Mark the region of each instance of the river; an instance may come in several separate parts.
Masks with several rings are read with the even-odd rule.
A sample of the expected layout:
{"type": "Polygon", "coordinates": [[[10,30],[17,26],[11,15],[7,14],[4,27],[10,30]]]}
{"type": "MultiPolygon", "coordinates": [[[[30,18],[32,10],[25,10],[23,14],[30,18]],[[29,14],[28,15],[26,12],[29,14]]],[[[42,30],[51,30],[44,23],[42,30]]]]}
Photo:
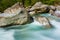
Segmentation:
{"type": "Polygon", "coordinates": [[[41,16],[49,17],[53,19],[53,20],[50,21],[50,22],[53,26],[53,28],[47,29],[45,29],[43,25],[42,27],[38,22],[34,20],[35,21],[29,24],[23,25],[18,25],[12,26],[5,28],[0,28],[0,40],[60,40],[60,25],[59,18],[57,18],[48,14],[44,14],[41,16]]]}

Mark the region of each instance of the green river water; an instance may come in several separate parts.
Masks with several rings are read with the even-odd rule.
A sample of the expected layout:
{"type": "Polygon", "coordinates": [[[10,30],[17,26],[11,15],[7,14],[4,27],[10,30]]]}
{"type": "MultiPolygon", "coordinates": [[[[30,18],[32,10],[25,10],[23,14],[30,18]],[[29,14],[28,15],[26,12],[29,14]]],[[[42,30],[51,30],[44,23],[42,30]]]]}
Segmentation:
{"type": "Polygon", "coordinates": [[[47,29],[45,29],[43,25],[42,27],[38,22],[34,20],[35,21],[29,24],[23,25],[17,25],[5,28],[0,28],[0,40],[60,40],[60,22],[59,21],[60,19],[55,17],[48,14],[42,14],[42,16],[48,17],[52,19],[54,19],[49,22],[53,25],[53,28],[47,29]]]}

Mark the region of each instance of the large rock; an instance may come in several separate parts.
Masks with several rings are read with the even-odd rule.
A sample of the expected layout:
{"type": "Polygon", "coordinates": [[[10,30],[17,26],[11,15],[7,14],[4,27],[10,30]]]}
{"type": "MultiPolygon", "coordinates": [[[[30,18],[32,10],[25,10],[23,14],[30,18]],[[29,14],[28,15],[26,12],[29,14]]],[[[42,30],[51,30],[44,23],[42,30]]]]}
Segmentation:
{"type": "Polygon", "coordinates": [[[55,16],[60,17],[60,5],[56,7],[55,16]]]}
{"type": "Polygon", "coordinates": [[[33,14],[34,15],[38,13],[41,13],[46,12],[44,13],[49,12],[49,10],[50,10],[48,5],[42,4],[41,2],[37,2],[36,4],[31,7],[29,14],[33,14]],[[35,13],[33,13],[33,12],[35,11],[35,13]]]}
{"type": "Polygon", "coordinates": [[[43,16],[36,16],[35,19],[37,21],[44,26],[46,27],[44,28],[51,28],[52,26],[49,21],[48,18],[47,18],[43,16]]]}
{"type": "Polygon", "coordinates": [[[59,10],[60,12],[60,5],[58,6],[56,6],[56,10],[59,10]]]}
{"type": "Polygon", "coordinates": [[[49,13],[52,15],[55,13],[56,7],[52,5],[50,5],[49,9],[50,9],[49,13]]]}
{"type": "Polygon", "coordinates": [[[19,24],[17,25],[25,24],[32,21],[30,17],[25,10],[23,12],[16,15],[12,17],[0,17],[0,27],[4,27],[10,25],[15,25],[19,24]]]}
{"type": "Polygon", "coordinates": [[[51,8],[49,13],[50,13],[54,16],[60,17],[60,6],[52,6],[49,8],[51,8]]]}
{"type": "Polygon", "coordinates": [[[10,11],[10,10],[6,9],[6,11],[4,13],[0,14],[0,27],[6,27],[11,25],[23,25],[23,24],[26,24],[32,22],[33,20],[32,17],[31,18],[27,11],[26,10],[24,7],[21,7],[19,6],[19,8],[15,8],[15,7],[17,7],[17,5],[16,6],[11,6],[14,7],[14,8],[10,8],[11,10],[14,10],[14,11],[10,11]],[[15,10],[16,9],[16,10],[15,10]]]}
{"type": "Polygon", "coordinates": [[[4,9],[4,13],[14,14],[18,14],[22,9],[23,8],[24,8],[22,4],[18,2],[17,3],[10,7],[5,10],[4,9]]]}
{"type": "Polygon", "coordinates": [[[56,10],[56,7],[52,5],[50,5],[50,9],[52,10],[56,10]]]}
{"type": "Polygon", "coordinates": [[[60,17],[60,10],[56,10],[54,14],[54,16],[60,17]]]}
{"type": "Polygon", "coordinates": [[[33,16],[37,13],[34,11],[30,12],[29,11],[30,16],[33,16]]]}
{"type": "Polygon", "coordinates": [[[41,4],[40,10],[43,14],[43,11],[45,13],[49,12],[50,8],[49,10],[49,5],[47,5],[43,4],[42,6],[41,4]]]}
{"type": "Polygon", "coordinates": [[[60,17],[60,5],[58,6],[56,6],[55,16],[60,17]]]}
{"type": "Polygon", "coordinates": [[[46,8],[49,6],[41,3],[42,2],[37,2],[35,5],[34,4],[30,10],[38,10],[42,11],[43,9],[43,11],[47,9],[46,8]]]}
{"type": "Polygon", "coordinates": [[[38,2],[34,4],[30,10],[32,10],[39,9],[42,4],[41,2],[38,2]]]}
{"type": "Polygon", "coordinates": [[[0,14],[0,17],[11,17],[16,15],[20,13],[21,12],[23,12],[21,11],[25,9],[24,8],[22,4],[22,3],[17,2],[17,3],[10,7],[5,10],[4,13],[0,14]]]}

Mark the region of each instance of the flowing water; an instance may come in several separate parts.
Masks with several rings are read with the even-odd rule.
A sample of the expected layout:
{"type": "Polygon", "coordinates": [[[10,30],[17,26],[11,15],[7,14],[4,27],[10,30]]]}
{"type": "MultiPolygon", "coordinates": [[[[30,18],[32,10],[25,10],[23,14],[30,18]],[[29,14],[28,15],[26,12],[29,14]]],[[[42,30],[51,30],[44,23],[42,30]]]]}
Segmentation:
{"type": "Polygon", "coordinates": [[[38,22],[34,20],[35,21],[29,24],[23,25],[17,25],[5,28],[0,28],[0,40],[60,40],[60,25],[59,18],[57,18],[48,14],[42,14],[42,16],[48,17],[53,19],[54,20],[50,20],[50,22],[53,26],[53,28],[49,29],[45,29],[44,26],[43,26],[38,22]]]}

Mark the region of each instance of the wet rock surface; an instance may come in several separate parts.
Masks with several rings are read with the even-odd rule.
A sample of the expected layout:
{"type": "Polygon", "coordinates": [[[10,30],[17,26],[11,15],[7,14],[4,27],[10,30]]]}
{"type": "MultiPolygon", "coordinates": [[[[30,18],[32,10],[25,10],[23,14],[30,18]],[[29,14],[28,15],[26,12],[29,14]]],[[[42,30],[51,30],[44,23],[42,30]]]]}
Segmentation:
{"type": "Polygon", "coordinates": [[[37,21],[44,26],[46,27],[44,28],[51,28],[52,26],[50,23],[49,19],[43,16],[37,16],[35,17],[36,21],[37,21]]]}

